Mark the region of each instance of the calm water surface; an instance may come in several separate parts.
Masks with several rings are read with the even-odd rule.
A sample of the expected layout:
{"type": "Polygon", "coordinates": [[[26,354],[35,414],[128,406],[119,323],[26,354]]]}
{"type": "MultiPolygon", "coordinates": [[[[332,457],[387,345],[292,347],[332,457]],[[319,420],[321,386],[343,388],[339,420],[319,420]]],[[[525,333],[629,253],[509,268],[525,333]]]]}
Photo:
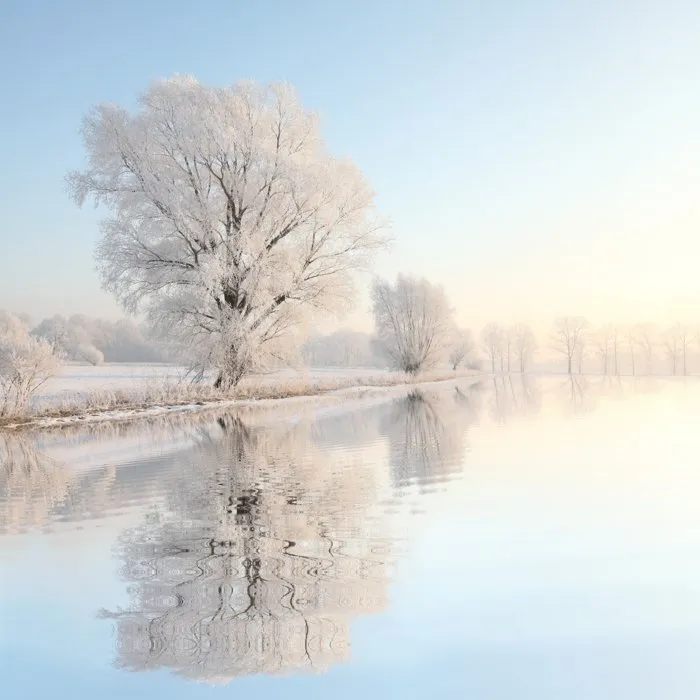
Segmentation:
{"type": "Polygon", "coordinates": [[[162,419],[154,422],[20,436],[0,435],[0,666],[3,698],[311,698],[364,698],[653,699],[700,698],[700,381],[523,379],[517,377],[473,384],[441,384],[389,395],[162,419]]]}

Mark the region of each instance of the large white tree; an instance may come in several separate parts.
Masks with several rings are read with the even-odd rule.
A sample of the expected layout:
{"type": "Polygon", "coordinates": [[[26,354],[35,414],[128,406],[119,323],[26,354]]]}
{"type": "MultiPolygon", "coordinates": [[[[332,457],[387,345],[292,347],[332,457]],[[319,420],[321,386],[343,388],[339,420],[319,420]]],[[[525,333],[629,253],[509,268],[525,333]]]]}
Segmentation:
{"type": "Polygon", "coordinates": [[[385,356],[394,367],[411,374],[416,374],[423,370],[434,366],[446,359],[450,341],[454,336],[453,311],[442,287],[431,283],[424,278],[399,275],[394,284],[383,280],[374,281],[372,296],[377,345],[381,354],[385,356]]]}
{"type": "Polygon", "coordinates": [[[311,312],[338,310],[352,298],[354,271],[368,263],[370,253],[385,242],[373,205],[373,193],[353,163],[330,157],[321,139],[315,115],[302,108],[289,85],[277,84],[267,87],[242,82],[230,88],[212,88],[184,75],[154,82],[141,97],[136,112],[113,105],[98,106],[85,120],[83,134],[89,162],[85,171],[69,174],[69,185],[79,205],[91,196],[112,213],[103,222],[97,258],[103,283],[129,311],[143,310],[153,325],[193,353],[193,364],[202,370],[214,366],[220,387],[228,388],[266,359],[281,355],[296,344],[289,340],[311,312]]]}

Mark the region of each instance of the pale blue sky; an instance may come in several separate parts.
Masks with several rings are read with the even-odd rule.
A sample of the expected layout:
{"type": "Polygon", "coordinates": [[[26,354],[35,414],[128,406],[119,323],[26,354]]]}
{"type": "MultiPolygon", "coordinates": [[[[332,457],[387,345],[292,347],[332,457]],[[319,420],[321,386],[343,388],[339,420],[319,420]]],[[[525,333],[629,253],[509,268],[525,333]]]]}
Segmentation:
{"type": "MultiPolygon", "coordinates": [[[[377,190],[382,211],[393,220],[394,249],[377,263],[378,273],[417,272],[444,283],[465,323],[476,326],[491,317],[507,322],[521,318],[536,324],[560,312],[583,313],[596,320],[638,316],[658,320],[700,317],[700,278],[697,274],[700,176],[700,4],[695,0],[593,0],[578,2],[557,0],[325,2],[185,2],[5,0],[0,11],[0,59],[4,68],[5,94],[0,105],[1,193],[0,306],[39,317],[57,312],[117,316],[116,305],[100,290],[92,259],[98,212],[77,209],[64,193],[64,172],[83,163],[78,129],[84,112],[101,100],[130,104],[151,79],[177,72],[191,73],[206,83],[227,84],[241,78],[292,81],[305,104],[321,112],[324,132],[334,151],[353,157],[377,190]]],[[[351,322],[362,325],[363,300],[351,322]]]]}

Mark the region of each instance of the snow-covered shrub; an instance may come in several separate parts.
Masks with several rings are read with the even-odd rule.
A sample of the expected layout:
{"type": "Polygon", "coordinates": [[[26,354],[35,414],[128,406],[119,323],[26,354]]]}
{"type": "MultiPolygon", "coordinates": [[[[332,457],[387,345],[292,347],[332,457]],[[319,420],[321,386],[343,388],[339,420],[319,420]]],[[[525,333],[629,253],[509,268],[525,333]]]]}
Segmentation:
{"type": "Polygon", "coordinates": [[[75,349],[75,353],[78,359],[82,360],[89,363],[94,366],[103,364],[104,360],[104,356],[102,352],[92,344],[80,344],[75,349]]]}
{"type": "Polygon", "coordinates": [[[25,409],[33,393],[55,374],[60,365],[60,359],[49,342],[43,339],[31,336],[27,327],[18,317],[0,310],[0,416],[19,414],[25,409]]]}

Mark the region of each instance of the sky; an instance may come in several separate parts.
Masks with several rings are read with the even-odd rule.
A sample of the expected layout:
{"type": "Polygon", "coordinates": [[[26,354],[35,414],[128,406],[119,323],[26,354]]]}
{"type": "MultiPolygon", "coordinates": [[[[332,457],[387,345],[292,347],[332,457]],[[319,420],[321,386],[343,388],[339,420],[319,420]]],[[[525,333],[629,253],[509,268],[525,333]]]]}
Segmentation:
{"type": "MultiPolygon", "coordinates": [[[[323,132],[332,152],[353,158],[376,190],[379,210],[392,221],[393,247],[376,261],[376,274],[414,273],[445,285],[461,324],[477,329],[491,319],[505,323],[524,321],[542,329],[558,314],[583,314],[596,323],[636,320],[700,322],[699,228],[700,220],[700,4],[695,0],[590,0],[586,3],[556,0],[414,0],[241,3],[234,0],[99,3],[88,0],[5,0],[0,9],[0,59],[4,68],[5,97],[0,102],[0,149],[6,164],[0,171],[0,308],[29,313],[35,320],[54,313],[78,313],[115,318],[122,312],[100,286],[93,259],[100,213],[89,205],[79,210],[66,194],[64,174],[85,164],[79,130],[82,117],[94,104],[108,101],[130,106],[153,79],[185,72],[208,84],[227,85],[241,79],[293,82],[304,105],[320,113],[323,132]]],[[[344,323],[364,330],[370,327],[365,293],[344,323]]]]}

